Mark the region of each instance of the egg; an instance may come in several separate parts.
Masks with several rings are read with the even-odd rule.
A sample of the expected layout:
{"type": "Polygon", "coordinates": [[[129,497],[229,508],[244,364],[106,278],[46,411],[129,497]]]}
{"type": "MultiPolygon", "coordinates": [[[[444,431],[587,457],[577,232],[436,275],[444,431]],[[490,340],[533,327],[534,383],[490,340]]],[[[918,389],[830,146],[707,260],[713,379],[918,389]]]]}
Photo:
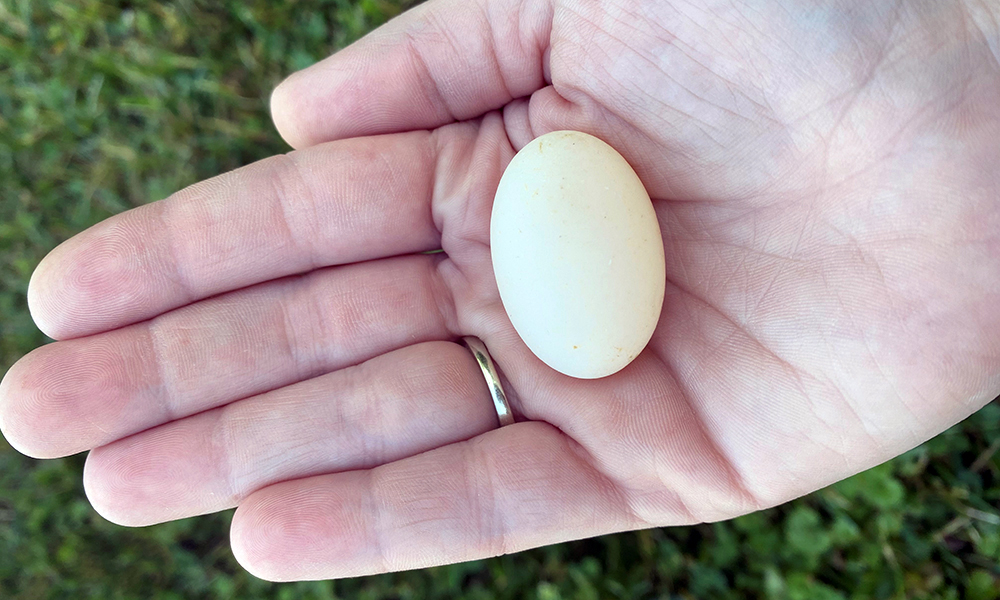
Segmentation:
{"type": "Polygon", "coordinates": [[[583,379],[601,378],[619,372],[641,353],[653,334],[663,305],[665,285],[664,248],[657,218],[648,194],[634,170],[614,148],[594,136],[574,131],[557,131],[537,137],[514,156],[501,177],[492,209],[490,239],[492,262],[502,304],[515,330],[530,350],[544,363],[560,373],[583,379]]]}

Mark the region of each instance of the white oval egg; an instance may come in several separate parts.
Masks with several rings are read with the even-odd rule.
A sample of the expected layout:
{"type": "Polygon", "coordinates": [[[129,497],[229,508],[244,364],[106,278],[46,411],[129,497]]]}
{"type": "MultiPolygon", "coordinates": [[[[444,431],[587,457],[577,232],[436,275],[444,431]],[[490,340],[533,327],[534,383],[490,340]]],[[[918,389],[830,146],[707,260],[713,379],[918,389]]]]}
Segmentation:
{"type": "Polygon", "coordinates": [[[634,170],[616,150],[596,137],[576,131],[556,131],[535,139],[517,153],[506,169],[499,184],[492,211],[490,240],[493,265],[502,303],[517,333],[536,356],[556,371],[578,378],[600,378],[621,370],[638,355],[650,339],[661,312],[665,286],[664,246],[651,200],[634,170]]]}

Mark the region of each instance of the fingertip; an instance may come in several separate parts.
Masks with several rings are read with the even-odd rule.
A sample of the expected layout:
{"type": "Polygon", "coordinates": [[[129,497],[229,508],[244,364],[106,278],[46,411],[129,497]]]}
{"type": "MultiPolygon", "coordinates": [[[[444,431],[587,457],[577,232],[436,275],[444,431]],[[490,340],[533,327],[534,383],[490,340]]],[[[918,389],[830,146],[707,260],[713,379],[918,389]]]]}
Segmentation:
{"type": "Polygon", "coordinates": [[[32,390],[30,363],[34,361],[37,350],[20,360],[11,367],[0,381],[0,432],[13,449],[26,456],[37,459],[61,458],[76,453],[67,449],[66,441],[59,433],[58,428],[48,414],[45,395],[32,390]]]}
{"type": "Polygon", "coordinates": [[[121,511],[111,499],[106,482],[108,461],[104,455],[106,448],[94,448],[88,455],[84,467],[82,481],[85,494],[95,512],[104,519],[114,524],[126,527],[148,525],[149,523],[137,521],[130,513],[121,511]]]}
{"type": "Polygon", "coordinates": [[[100,330],[87,322],[95,315],[84,313],[84,306],[106,307],[114,303],[110,292],[125,279],[121,267],[126,260],[114,260],[117,256],[106,251],[105,244],[98,238],[96,246],[90,230],[83,232],[59,245],[43,258],[36,267],[29,280],[27,295],[29,314],[40,331],[53,340],[63,340],[90,334],[100,330]]]}
{"type": "MultiPolygon", "coordinates": [[[[142,387],[134,385],[136,381],[156,381],[156,370],[143,359],[148,356],[147,339],[126,330],[96,338],[58,342],[38,347],[15,363],[0,382],[0,428],[13,447],[22,453],[35,458],[59,458],[75,454],[112,441],[122,432],[148,428],[147,407],[151,397],[143,395],[142,387]]],[[[153,399],[159,389],[153,385],[153,399]]]]}
{"type": "MultiPolygon", "coordinates": [[[[367,78],[363,51],[359,57],[356,47],[348,47],[322,61],[291,74],[278,84],[272,92],[269,100],[272,121],[281,137],[294,149],[302,149],[322,143],[350,137],[390,132],[379,127],[377,118],[372,122],[366,122],[363,116],[379,107],[378,94],[369,86],[359,85],[358,81],[367,78]],[[354,71],[346,70],[342,63],[353,65],[354,71]]],[[[393,61],[389,55],[379,58],[383,66],[393,61]]]]}
{"type": "Polygon", "coordinates": [[[412,61],[404,48],[392,47],[373,49],[371,40],[365,38],[322,61],[290,75],[272,91],[270,102],[272,120],[281,137],[296,150],[345,138],[384,134],[436,126],[451,121],[450,116],[441,114],[423,94],[398,89],[401,82],[412,78],[410,71],[412,61]]]}
{"type": "Polygon", "coordinates": [[[48,292],[51,287],[52,280],[51,276],[52,252],[40,261],[30,277],[27,292],[27,302],[29,313],[37,328],[44,334],[52,339],[60,339],[64,336],[64,332],[53,315],[48,302],[50,296],[48,292]]]}
{"type": "Polygon", "coordinates": [[[86,497],[96,513],[108,522],[124,527],[146,527],[170,521],[187,515],[170,515],[157,510],[156,503],[157,498],[143,498],[141,488],[144,483],[157,477],[160,472],[154,468],[148,471],[138,471],[136,457],[142,462],[142,458],[130,453],[117,443],[92,449],[88,454],[84,467],[82,481],[86,497]]]}
{"type": "Polygon", "coordinates": [[[364,472],[348,472],[335,475],[324,475],[274,484],[256,491],[241,502],[233,517],[230,535],[231,546],[235,558],[251,575],[274,582],[341,578],[372,573],[372,561],[370,506],[364,505],[359,490],[365,477],[364,472]]]}
{"type": "Polygon", "coordinates": [[[29,280],[27,298],[30,314],[40,330],[52,339],[59,340],[82,337],[114,329],[152,317],[163,310],[152,301],[166,301],[176,305],[190,300],[187,287],[178,284],[179,278],[169,244],[170,240],[158,215],[164,205],[154,203],[117,214],[64,241],[40,261],[29,280]]]}
{"type": "Polygon", "coordinates": [[[17,429],[11,425],[16,422],[16,417],[13,413],[13,399],[16,393],[14,390],[17,364],[15,363],[0,380],[0,433],[12,448],[22,454],[32,456],[28,449],[18,435],[17,429]]]}
{"type": "Polygon", "coordinates": [[[532,130],[529,115],[529,104],[528,100],[521,98],[508,103],[503,110],[503,124],[508,140],[515,152],[520,150],[536,137],[532,130]]]}
{"type": "Polygon", "coordinates": [[[296,80],[301,78],[299,73],[295,73],[285,79],[272,91],[269,102],[272,120],[277,131],[289,146],[295,149],[299,149],[311,145],[309,140],[303,133],[300,127],[299,116],[304,113],[300,105],[302,98],[297,89],[296,80]]]}
{"type": "Polygon", "coordinates": [[[289,561],[295,562],[294,546],[309,547],[309,543],[303,544],[301,540],[295,540],[296,532],[301,530],[301,524],[296,522],[297,511],[281,507],[284,503],[272,486],[254,493],[238,506],[232,520],[230,534],[231,549],[238,563],[253,576],[270,582],[282,582],[306,579],[304,573],[294,574],[289,568],[289,561]]]}
{"type": "Polygon", "coordinates": [[[280,571],[272,561],[268,560],[268,554],[266,546],[262,546],[262,541],[258,535],[254,535],[253,525],[260,521],[258,504],[252,496],[237,508],[232,519],[230,531],[230,544],[234,557],[241,566],[254,577],[271,582],[279,582],[288,580],[282,577],[280,571]]]}
{"type": "Polygon", "coordinates": [[[88,455],[84,466],[83,479],[84,490],[89,502],[97,513],[109,522],[126,527],[142,527],[162,523],[189,515],[175,514],[162,510],[161,504],[167,504],[183,493],[190,494],[196,492],[189,487],[180,492],[175,486],[158,485],[159,481],[177,479],[171,471],[178,463],[173,456],[160,456],[144,453],[140,441],[137,449],[134,438],[94,448],[88,455]]]}

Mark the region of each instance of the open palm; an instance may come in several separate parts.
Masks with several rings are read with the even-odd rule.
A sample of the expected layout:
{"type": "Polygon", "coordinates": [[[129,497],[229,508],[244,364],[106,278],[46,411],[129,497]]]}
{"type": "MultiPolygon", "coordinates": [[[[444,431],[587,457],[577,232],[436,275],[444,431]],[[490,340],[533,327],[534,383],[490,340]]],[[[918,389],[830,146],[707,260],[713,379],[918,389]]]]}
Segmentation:
{"type": "Polygon", "coordinates": [[[893,457],[969,415],[1000,389],[1000,9],[971,2],[827,2],[431,0],[280,86],[272,100],[276,125],[297,152],[266,160],[109,219],[63,244],[42,261],[31,282],[28,299],[38,327],[60,342],[39,348],[14,366],[0,385],[0,425],[11,445],[35,457],[55,457],[90,449],[84,481],[94,508],[114,522],[138,526],[239,506],[233,521],[233,552],[250,571],[271,580],[340,577],[454,562],[612,531],[722,519],[781,503],[893,457]],[[668,293],[650,346],[622,372],[600,380],[577,380],[555,373],[527,351],[504,314],[490,265],[489,216],[499,176],[515,151],[539,134],[558,129],[584,130],[604,139],[630,159],[653,198],[665,241],[668,293]],[[484,381],[468,351],[451,341],[465,334],[481,337],[502,370],[519,423],[499,430],[484,381]]]}

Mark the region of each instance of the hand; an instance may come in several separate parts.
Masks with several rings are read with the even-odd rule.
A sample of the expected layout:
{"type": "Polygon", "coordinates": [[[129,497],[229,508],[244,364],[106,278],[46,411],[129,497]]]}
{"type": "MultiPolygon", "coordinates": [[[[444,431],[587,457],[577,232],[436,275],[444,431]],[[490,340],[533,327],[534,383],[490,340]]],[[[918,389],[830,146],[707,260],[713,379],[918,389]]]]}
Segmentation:
{"type": "Polygon", "coordinates": [[[91,449],[84,475],[88,497],[101,514],[122,525],[150,524],[234,507],[233,553],[250,572],[274,580],[341,577],[455,562],[613,531],[724,519],[782,503],[898,455],[977,410],[1000,391],[1000,9],[971,2],[567,2],[539,0],[432,0],[282,84],[271,99],[276,125],[296,152],[260,162],[107,220],[62,244],[40,264],[30,283],[29,303],[38,327],[60,342],[37,349],[15,365],[0,384],[0,426],[11,445],[35,457],[55,457],[91,449]],[[611,143],[633,164],[653,198],[664,234],[668,282],[661,320],[649,347],[625,371],[601,380],[572,380],[547,368],[522,344],[503,312],[491,270],[488,231],[492,197],[505,164],[530,138],[555,129],[585,130],[611,143]],[[468,351],[451,342],[464,334],[482,337],[504,374],[519,424],[498,429],[485,384],[468,351]]]}

